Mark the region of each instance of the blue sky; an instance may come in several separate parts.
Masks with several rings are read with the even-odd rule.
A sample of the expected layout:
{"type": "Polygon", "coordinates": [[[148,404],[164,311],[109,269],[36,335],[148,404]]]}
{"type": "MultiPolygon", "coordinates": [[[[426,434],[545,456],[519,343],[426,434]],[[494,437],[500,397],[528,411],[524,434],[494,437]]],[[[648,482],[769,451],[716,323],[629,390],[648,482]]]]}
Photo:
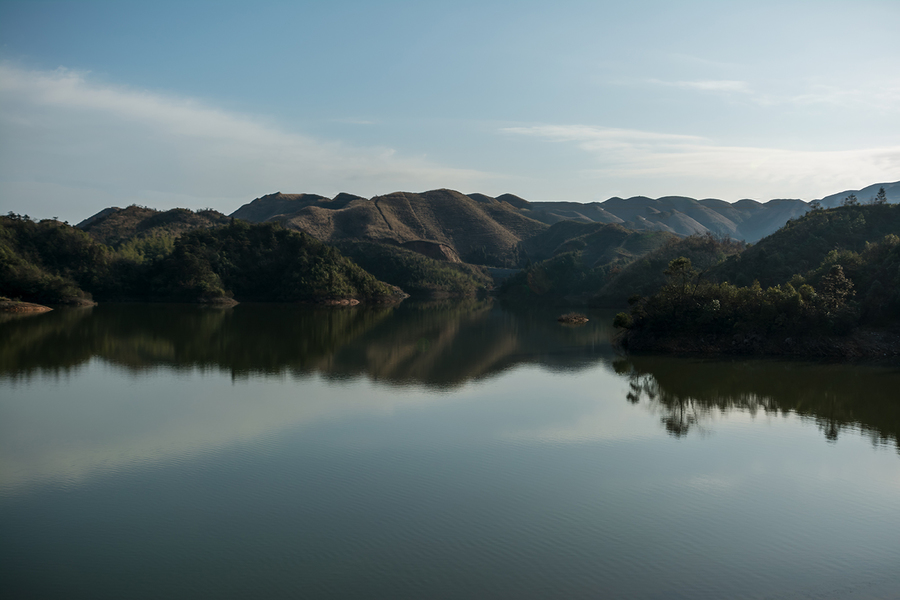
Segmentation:
{"type": "Polygon", "coordinates": [[[900,177],[900,2],[440,2],[0,2],[0,210],[76,221],[110,205],[212,207],[227,213],[249,200],[270,192],[356,193],[362,196],[445,187],[494,195],[510,192],[531,200],[601,201],[615,195],[718,197],[727,200],[793,197],[807,200],[900,177]]]}

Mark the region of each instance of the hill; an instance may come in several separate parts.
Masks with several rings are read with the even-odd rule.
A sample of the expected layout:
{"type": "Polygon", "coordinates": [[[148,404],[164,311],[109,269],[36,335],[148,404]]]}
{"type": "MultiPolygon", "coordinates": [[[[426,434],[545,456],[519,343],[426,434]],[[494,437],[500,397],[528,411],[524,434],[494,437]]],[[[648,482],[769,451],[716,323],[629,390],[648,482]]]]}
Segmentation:
{"type": "Polygon", "coordinates": [[[886,183],[874,184],[858,190],[846,190],[842,192],[824,197],[818,201],[823,208],[831,208],[840,206],[845,199],[852,194],[863,204],[871,203],[875,198],[878,193],[880,188],[884,188],[886,197],[888,203],[900,203],[900,182],[886,183]]]}
{"type": "Polygon", "coordinates": [[[566,202],[564,208],[557,203],[545,202],[532,204],[533,218],[540,220],[570,218],[576,216],[580,219],[606,223],[618,223],[629,229],[665,231],[683,236],[708,233],[753,242],[774,231],[790,218],[797,217],[809,210],[809,206],[801,200],[774,200],[764,203],[748,200],[742,200],[732,204],[716,199],[697,200],[685,197],[672,196],[655,199],[639,196],[626,199],[615,197],[604,202],[581,205],[566,202]]]}
{"type": "Polygon", "coordinates": [[[398,299],[398,290],[376,279],[334,248],[300,232],[287,230],[274,223],[253,225],[239,220],[229,220],[228,226],[194,229],[171,241],[171,247],[155,244],[156,237],[132,240],[115,249],[99,242],[80,229],[52,220],[38,222],[16,215],[0,216],[0,295],[40,303],[84,303],[93,298],[100,300],[213,301],[235,297],[240,300],[295,302],[331,302],[337,300],[393,301],[398,299]]]}
{"type": "Polygon", "coordinates": [[[492,280],[482,267],[477,267],[459,262],[450,262],[432,259],[422,254],[402,247],[370,242],[341,242],[337,246],[343,254],[380,280],[398,287],[411,296],[444,297],[471,297],[492,285],[492,280]]]}
{"type": "Polygon", "coordinates": [[[176,237],[188,231],[199,228],[209,228],[229,223],[229,218],[223,214],[213,210],[192,211],[188,209],[179,208],[163,211],[135,205],[124,208],[113,207],[105,209],[77,224],[76,227],[84,231],[98,242],[114,247],[135,239],[155,237],[176,237]]]}
{"type": "Polygon", "coordinates": [[[591,268],[606,264],[625,263],[678,236],[666,232],[652,231],[635,232],[617,224],[588,223],[576,221],[559,221],[548,229],[520,243],[519,254],[527,261],[538,262],[566,252],[579,251],[585,264],[591,268]]]}
{"type": "Polygon", "coordinates": [[[634,295],[643,296],[653,294],[667,282],[664,272],[671,261],[679,257],[686,257],[709,278],[709,271],[728,257],[734,257],[744,250],[745,244],[725,238],[721,239],[708,234],[676,239],[670,239],[613,274],[596,293],[591,300],[593,305],[612,307],[623,307],[627,300],[634,295]]]}
{"type": "Polygon", "coordinates": [[[561,221],[521,244],[520,255],[535,261],[522,271],[511,276],[503,282],[499,292],[505,299],[516,301],[531,301],[539,299],[545,301],[570,303],[586,303],[624,268],[638,258],[655,249],[678,240],[677,236],[664,232],[635,232],[616,224],[585,223],[570,221],[561,221]]]}
{"type": "Polygon", "coordinates": [[[228,226],[211,229],[196,229],[178,238],[173,253],[149,267],[146,279],[149,283],[146,293],[159,299],[192,301],[232,297],[241,301],[318,302],[342,299],[377,301],[397,300],[399,291],[376,279],[334,248],[318,241],[306,234],[285,229],[274,223],[253,225],[235,219],[228,226]]]}
{"type": "Polygon", "coordinates": [[[32,302],[58,304],[77,304],[90,301],[90,294],[84,290],[106,277],[109,261],[109,249],[78,229],[55,220],[45,220],[38,222],[11,213],[7,216],[0,216],[0,295],[32,302]]]}
{"type": "Polygon", "coordinates": [[[842,207],[826,210],[812,211],[799,219],[790,221],[781,229],[715,268],[710,275],[718,281],[727,281],[737,285],[749,285],[755,280],[765,287],[781,284],[790,280],[794,274],[804,275],[818,267],[830,252],[840,250],[859,253],[865,250],[867,244],[880,241],[888,234],[900,234],[900,205],[888,205],[872,206],[863,205],[842,207]]]}
{"type": "Polygon", "coordinates": [[[503,201],[517,208],[529,218],[551,225],[563,221],[573,221],[585,223],[619,224],[628,229],[639,231],[663,231],[683,236],[708,233],[753,242],[775,231],[788,220],[799,216],[810,210],[810,205],[800,200],[773,200],[763,203],[747,199],[732,203],[714,199],[699,200],[678,196],[669,196],[656,199],[640,196],[625,199],[617,197],[601,202],[584,203],[560,201],[548,202],[532,202],[507,194],[494,199],[482,194],[469,194],[472,198],[484,203],[493,200],[503,201]]]}
{"type": "Polygon", "coordinates": [[[620,339],[629,349],[674,351],[882,357],[900,355],[900,250],[900,205],[879,204],[845,206],[824,210],[814,210],[751,247],[700,274],[690,257],[682,255],[670,262],[664,272],[667,281],[648,297],[630,300],[631,312],[617,314],[616,325],[627,329],[620,339]]]}
{"type": "Polygon", "coordinates": [[[519,242],[545,229],[545,224],[534,220],[507,202],[491,199],[474,199],[452,190],[442,189],[419,193],[398,192],[369,199],[343,194],[331,199],[309,194],[290,195],[278,193],[260,197],[235,211],[231,216],[256,222],[267,221],[278,222],[288,228],[305,232],[324,242],[363,241],[408,245],[411,249],[437,257],[442,255],[451,260],[456,257],[465,262],[495,266],[514,266],[518,263],[517,246],[519,242]]]}
{"type": "MultiPolygon", "coordinates": [[[[682,196],[611,198],[603,202],[532,202],[509,193],[494,197],[479,193],[464,194],[443,188],[421,193],[397,192],[368,199],[344,192],[330,198],[315,194],[268,194],[242,206],[229,216],[256,223],[272,221],[309,234],[323,242],[366,241],[401,246],[437,260],[483,264],[498,267],[519,267],[530,259],[516,254],[522,243],[557,222],[617,224],[634,231],[660,231],[682,236],[709,233],[754,243],[809,211],[812,206],[800,200],[778,199],[763,203],[747,199],[731,203],[715,199],[698,200],[682,196]]],[[[160,238],[173,239],[188,230],[225,224],[229,217],[212,210],[194,212],[184,209],[161,211],[132,205],[124,209],[113,207],[104,210],[77,225],[98,241],[116,247],[135,239],[160,238]]],[[[865,204],[884,186],[889,203],[900,201],[900,182],[878,184],[825,197],[819,203],[825,207],[839,204],[852,192],[865,204]]]]}
{"type": "MultiPolygon", "coordinates": [[[[667,196],[655,199],[639,196],[624,199],[615,197],[602,202],[581,203],[560,201],[544,202],[531,202],[510,194],[499,196],[495,199],[482,194],[469,194],[483,203],[493,200],[503,201],[519,209],[526,216],[550,225],[562,221],[577,221],[587,223],[615,223],[636,231],[650,230],[671,232],[682,236],[710,233],[753,243],[776,231],[788,221],[800,217],[811,209],[811,204],[797,199],[776,199],[763,202],[747,199],[732,203],[716,199],[696,199],[679,196],[667,196]]],[[[849,190],[818,200],[824,208],[837,206],[852,192],[862,204],[872,201],[880,188],[884,187],[888,203],[900,202],[900,182],[874,184],[860,190],[849,190]]]]}

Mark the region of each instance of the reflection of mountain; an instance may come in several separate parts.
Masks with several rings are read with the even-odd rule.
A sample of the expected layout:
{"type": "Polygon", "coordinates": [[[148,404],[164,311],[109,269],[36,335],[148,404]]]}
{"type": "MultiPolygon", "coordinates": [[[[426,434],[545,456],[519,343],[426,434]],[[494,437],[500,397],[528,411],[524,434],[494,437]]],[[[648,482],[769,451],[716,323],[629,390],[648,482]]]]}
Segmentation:
{"type": "Polygon", "coordinates": [[[227,310],[188,305],[142,304],[108,304],[89,309],[59,310],[39,316],[0,323],[0,375],[16,378],[38,371],[66,371],[97,357],[136,371],[157,366],[180,367],[215,367],[229,371],[238,379],[252,374],[291,373],[296,375],[315,372],[334,378],[359,375],[396,384],[410,383],[446,387],[505,370],[516,364],[536,362],[556,369],[595,363],[599,355],[610,355],[608,317],[601,317],[580,328],[564,328],[555,321],[556,313],[536,312],[513,314],[488,302],[472,301],[401,305],[397,307],[314,308],[289,305],[241,305],[227,310]]]}
{"type": "Polygon", "coordinates": [[[685,435],[713,412],[728,412],[734,409],[769,414],[794,414],[813,419],[829,440],[836,440],[842,430],[857,429],[870,435],[875,443],[894,442],[900,452],[900,405],[897,401],[897,391],[900,387],[900,374],[895,370],[846,364],[821,364],[766,361],[727,362],[691,360],[673,357],[649,357],[633,357],[613,363],[616,371],[630,377],[632,386],[627,399],[633,403],[645,402],[662,412],[664,425],[675,436],[685,435]]]}
{"type": "MultiPolygon", "coordinates": [[[[401,384],[444,389],[501,372],[519,363],[537,363],[552,368],[584,368],[610,356],[608,317],[596,318],[583,328],[566,328],[556,323],[557,312],[513,314],[488,301],[464,301],[379,307],[316,308],[292,305],[244,304],[228,309],[166,304],[102,304],[91,309],[56,310],[42,315],[0,321],[0,495],[46,481],[77,481],[96,474],[198,454],[240,442],[252,443],[290,428],[428,406],[455,397],[420,389],[397,389],[401,384]]],[[[517,389],[513,381],[503,389],[517,389]]]]}
{"type": "Polygon", "coordinates": [[[455,385],[503,371],[520,363],[537,363],[550,368],[575,368],[592,364],[602,355],[611,356],[609,319],[600,317],[582,328],[567,328],[556,322],[557,313],[544,310],[511,313],[486,303],[474,302],[416,307],[410,304],[409,310],[398,310],[391,320],[385,320],[337,352],[332,373],[365,373],[374,378],[395,383],[421,383],[442,387],[455,385]]]}
{"type": "Polygon", "coordinates": [[[310,371],[340,346],[388,314],[390,309],[384,308],[361,311],[305,308],[283,305],[247,306],[241,310],[209,308],[192,305],[148,304],[107,304],[90,309],[58,310],[46,314],[47,319],[22,319],[0,323],[0,335],[5,341],[0,351],[0,374],[15,377],[25,375],[37,370],[64,371],[96,357],[136,370],[158,366],[190,367],[197,366],[218,366],[236,373],[255,372],[310,371]]]}

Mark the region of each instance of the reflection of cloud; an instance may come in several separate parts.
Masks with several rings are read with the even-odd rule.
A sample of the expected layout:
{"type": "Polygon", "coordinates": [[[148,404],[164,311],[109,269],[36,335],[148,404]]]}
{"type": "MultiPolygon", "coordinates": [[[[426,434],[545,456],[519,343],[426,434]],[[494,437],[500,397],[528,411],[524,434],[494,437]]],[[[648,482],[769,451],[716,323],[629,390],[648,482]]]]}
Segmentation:
{"type": "Polygon", "coordinates": [[[695,489],[700,492],[707,494],[717,494],[734,490],[742,486],[745,482],[745,477],[729,476],[716,476],[705,474],[692,477],[687,481],[687,486],[695,489]]]}
{"type": "MultiPolygon", "coordinates": [[[[202,457],[238,446],[260,448],[279,435],[316,435],[326,424],[361,423],[384,417],[404,422],[405,435],[426,437],[430,444],[441,438],[453,444],[478,437],[523,443],[570,442],[659,436],[657,425],[617,399],[621,378],[600,367],[579,374],[553,375],[538,366],[516,368],[497,378],[468,383],[450,393],[416,385],[396,386],[356,376],[339,381],[318,375],[295,378],[284,373],[233,381],[226,370],[151,368],[136,374],[96,358],[61,381],[52,376],[39,377],[18,388],[12,382],[0,382],[0,494],[17,494],[42,484],[77,484],[91,477],[202,457]]],[[[364,427],[335,443],[367,444],[378,437],[379,425],[364,427]]],[[[389,443],[396,443],[396,431],[391,429],[389,443]]]]}
{"type": "Polygon", "coordinates": [[[290,428],[352,416],[385,414],[409,407],[419,407],[447,400],[445,395],[421,393],[421,389],[380,389],[360,379],[336,384],[313,376],[289,383],[258,377],[235,383],[222,374],[174,373],[168,368],[145,372],[137,386],[133,375],[95,360],[68,382],[64,400],[59,397],[59,388],[47,379],[30,382],[31,396],[26,391],[17,403],[5,402],[0,427],[0,491],[9,494],[46,482],[75,483],[99,473],[118,471],[140,465],[187,458],[241,443],[257,443],[290,428]],[[103,381],[99,387],[91,381],[103,381]]]}
{"type": "Polygon", "coordinates": [[[266,191],[298,189],[332,194],[349,186],[385,193],[399,189],[424,189],[447,186],[470,187],[485,175],[477,171],[444,167],[419,158],[398,156],[390,148],[362,148],[286,131],[265,120],[211,107],[199,101],[92,82],[86,74],[62,69],[55,71],[29,71],[0,63],[0,102],[4,106],[0,126],[0,175],[9,189],[28,192],[59,184],[75,195],[82,188],[88,194],[99,189],[128,198],[182,194],[196,205],[216,201],[244,202],[266,191]]]}
{"type": "Polygon", "coordinates": [[[618,406],[597,406],[597,411],[581,417],[570,425],[549,425],[534,429],[518,430],[507,433],[505,439],[521,441],[534,441],[548,443],[577,443],[655,438],[659,437],[659,429],[655,423],[632,411],[624,411],[618,406]]]}
{"type": "Polygon", "coordinates": [[[744,181],[755,186],[761,181],[798,189],[814,190],[838,188],[848,181],[886,181],[894,179],[900,170],[900,146],[855,150],[827,151],[812,151],[720,145],[704,137],[577,125],[537,125],[503,129],[507,133],[533,137],[553,142],[572,143],[594,156],[602,166],[585,172],[587,176],[674,179],[690,178],[726,182],[744,181]]]}

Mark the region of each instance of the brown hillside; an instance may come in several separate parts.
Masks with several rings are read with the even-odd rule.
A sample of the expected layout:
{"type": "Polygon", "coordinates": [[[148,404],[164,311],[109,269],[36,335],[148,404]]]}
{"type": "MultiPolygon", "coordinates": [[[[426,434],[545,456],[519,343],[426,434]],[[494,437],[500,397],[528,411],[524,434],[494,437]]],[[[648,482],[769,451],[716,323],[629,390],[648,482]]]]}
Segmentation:
{"type": "Polygon", "coordinates": [[[255,223],[266,221],[276,216],[290,214],[298,211],[307,206],[314,205],[322,201],[331,202],[328,198],[314,194],[284,194],[277,192],[256,199],[249,203],[242,206],[229,216],[255,223]]]}
{"type": "Polygon", "coordinates": [[[306,232],[325,242],[361,240],[392,243],[414,248],[421,246],[410,242],[430,242],[447,248],[446,256],[458,255],[464,261],[482,264],[513,265],[516,261],[516,247],[519,242],[545,229],[545,225],[526,216],[508,203],[492,201],[487,197],[474,199],[453,190],[442,189],[419,193],[397,192],[368,200],[343,194],[331,200],[317,196],[274,194],[260,198],[236,211],[232,216],[249,220],[275,220],[288,227],[306,232]],[[296,208],[293,212],[283,212],[287,208],[296,208]]]}

